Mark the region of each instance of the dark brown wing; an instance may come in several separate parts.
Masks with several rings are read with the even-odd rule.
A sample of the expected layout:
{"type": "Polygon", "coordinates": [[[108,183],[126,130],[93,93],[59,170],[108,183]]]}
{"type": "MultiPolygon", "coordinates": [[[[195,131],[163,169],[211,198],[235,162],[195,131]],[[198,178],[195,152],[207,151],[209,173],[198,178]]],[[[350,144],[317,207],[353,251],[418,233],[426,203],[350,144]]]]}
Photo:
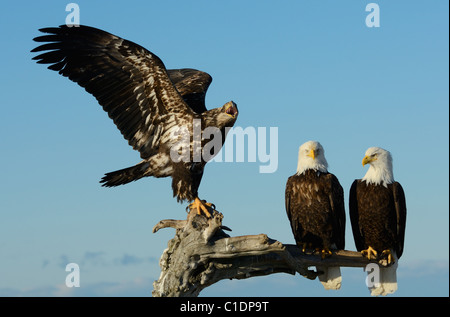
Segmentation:
{"type": "Polygon", "coordinates": [[[343,189],[338,180],[336,176],[330,173],[331,183],[331,190],[329,199],[330,199],[332,214],[333,212],[333,235],[334,241],[338,249],[345,249],[345,230],[346,220],[344,198],[344,193],[343,189]]]}
{"type": "Polygon", "coordinates": [[[397,239],[395,249],[398,258],[400,258],[403,252],[406,223],[406,216],[407,212],[405,195],[402,186],[396,181],[393,185],[393,192],[396,211],[397,219],[397,239]]]}
{"type": "Polygon", "coordinates": [[[212,81],[212,77],[208,74],[199,70],[191,69],[175,69],[167,70],[168,75],[180,94],[193,111],[199,114],[207,111],[205,103],[205,98],[207,90],[212,81]]]}
{"type": "Polygon", "coordinates": [[[51,64],[48,68],[55,71],[77,83],[94,96],[116,125],[124,137],[132,147],[140,152],[142,158],[148,158],[156,153],[160,144],[160,138],[164,131],[166,123],[173,125],[180,119],[186,119],[194,115],[173,85],[167,73],[163,62],[155,55],[141,46],[101,30],[87,26],[69,27],[63,25],[58,28],[44,28],[39,31],[50,34],[34,38],[38,42],[49,42],[32,50],[32,52],[48,51],[32,58],[38,63],[51,64]]]}
{"type": "Polygon", "coordinates": [[[285,208],[289,221],[291,221],[291,198],[292,186],[292,182],[291,178],[288,178],[286,185],[285,192],[285,208]]]}
{"type": "Polygon", "coordinates": [[[349,212],[352,229],[355,245],[357,250],[360,251],[364,249],[364,241],[361,232],[359,222],[358,200],[357,194],[358,180],[355,180],[352,184],[350,189],[349,196],[349,212]]]}
{"type": "Polygon", "coordinates": [[[285,194],[285,207],[286,211],[296,242],[299,242],[303,234],[303,228],[298,218],[295,202],[291,200],[298,196],[297,189],[294,183],[297,181],[297,177],[295,175],[288,178],[286,185],[285,194]]]}

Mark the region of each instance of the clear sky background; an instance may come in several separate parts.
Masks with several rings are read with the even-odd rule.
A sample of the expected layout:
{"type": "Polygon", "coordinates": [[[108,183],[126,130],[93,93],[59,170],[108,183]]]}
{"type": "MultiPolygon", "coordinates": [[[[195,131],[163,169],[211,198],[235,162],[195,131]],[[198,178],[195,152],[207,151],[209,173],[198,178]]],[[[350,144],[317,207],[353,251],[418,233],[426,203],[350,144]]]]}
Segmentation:
{"type": "MultiPolygon", "coordinates": [[[[365,150],[374,145],[390,150],[394,159],[394,176],[405,188],[408,211],[405,250],[398,269],[399,288],[395,296],[449,296],[449,82],[448,1],[374,1],[380,6],[380,28],[368,28],[365,23],[367,1],[204,1],[79,1],[81,24],[97,27],[140,44],[158,55],[168,68],[195,68],[208,72],[214,78],[206,99],[209,108],[220,106],[231,99],[237,103],[240,112],[236,127],[278,127],[278,167],[275,173],[259,174],[260,161],[208,163],[199,192],[201,197],[214,203],[224,215],[224,225],[233,229],[232,236],[263,233],[284,243],[295,243],[283,205],[286,179],[296,171],[298,146],[309,140],[319,140],[324,147],[330,171],[338,177],[344,189],[347,207],[349,188],[354,179],[363,177],[368,168],[361,165],[365,150]]],[[[65,24],[65,5],[71,1],[9,1],[2,4],[0,12],[1,58],[0,85],[1,89],[0,140],[0,296],[151,296],[152,282],[159,277],[159,258],[175,231],[167,228],[152,235],[151,228],[161,219],[186,219],[185,207],[172,198],[170,179],[145,179],[117,188],[102,188],[98,182],[105,173],[133,165],[140,161],[139,154],[130,147],[93,97],[74,83],[32,61],[33,38],[40,35],[38,28],[65,24]],[[81,288],[67,288],[65,267],[70,261],[80,265],[81,288]]],[[[237,281],[222,281],[203,291],[202,296],[368,296],[363,269],[347,268],[342,270],[343,284],[340,291],[325,291],[318,281],[310,281],[298,275],[279,274],[237,281]]],[[[347,217],[346,249],[355,250],[350,224],[347,217]]]]}

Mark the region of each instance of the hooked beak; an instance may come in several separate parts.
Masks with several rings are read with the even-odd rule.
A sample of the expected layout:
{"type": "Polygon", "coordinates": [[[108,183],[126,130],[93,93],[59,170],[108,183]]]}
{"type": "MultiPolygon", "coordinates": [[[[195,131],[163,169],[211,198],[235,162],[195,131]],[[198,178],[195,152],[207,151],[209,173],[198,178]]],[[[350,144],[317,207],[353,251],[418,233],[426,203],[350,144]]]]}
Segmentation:
{"type": "Polygon", "coordinates": [[[315,152],[312,148],[308,154],[308,156],[312,158],[314,161],[316,156],[315,153],[315,152]]]}
{"type": "Polygon", "coordinates": [[[370,163],[376,160],[376,158],[367,156],[365,156],[362,161],[362,165],[365,166],[365,165],[370,163]]]}
{"type": "Polygon", "coordinates": [[[233,101],[231,101],[226,104],[227,106],[225,110],[225,113],[233,118],[235,118],[236,117],[238,113],[237,106],[233,101]]]}

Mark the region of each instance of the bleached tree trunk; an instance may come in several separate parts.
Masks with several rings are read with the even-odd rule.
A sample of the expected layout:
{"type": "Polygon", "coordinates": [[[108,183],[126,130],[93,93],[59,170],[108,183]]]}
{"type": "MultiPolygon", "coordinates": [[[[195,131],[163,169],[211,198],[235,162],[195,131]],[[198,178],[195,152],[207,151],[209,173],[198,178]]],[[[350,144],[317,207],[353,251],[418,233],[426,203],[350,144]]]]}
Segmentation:
{"type": "Polygon", "coordinates": [[[223,215],[214,210],[212,218],[208,219],[202,215],[198,215],[195,208],[188,215],[186,220],[162,220],[153,229],[154,234],[160,229],[170,227],[176,229],[175,237],[168,242],[168,247],[163,253],[160,260],[161,274],[158,280],[153,283],[154,289],[151,294],[155,297],[169,297],[198,296],[203,289],[223,279],[242,279],[278,273],[287,273],[295,275],[296,272],[309,279],[314,279],[322,272],[315,270],[311,270],[310,267],[364,267],[370,262],[358,252],[339,250],[329,257],[323,259],[318,255],[302,253],[296,245],[286,245],[270,238],[264,234],[231,237],[222,230],[227,228],[222,226],[223,215]]]}

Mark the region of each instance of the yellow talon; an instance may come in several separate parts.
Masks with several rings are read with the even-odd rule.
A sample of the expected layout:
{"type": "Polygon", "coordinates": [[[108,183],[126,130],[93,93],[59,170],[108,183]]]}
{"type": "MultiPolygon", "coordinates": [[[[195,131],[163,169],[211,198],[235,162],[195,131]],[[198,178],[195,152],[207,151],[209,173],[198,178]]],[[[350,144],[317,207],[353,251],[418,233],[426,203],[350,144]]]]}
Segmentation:
{"type": "Polygon", "coordinates": [[[205,202],[207,201],[201,201],[197,196],[189,206],[190,210],[194,209],[193,208],[197,209],[197,213],[198,215],[202,215],[202,211],[207,218],[211,218],[211,213],[209,212],[207,207],[214,209],[215,206],[211,203],[205,202]]]}
{"type": "Polygon", "coordinates": [[[388,265],[392,263],[390,262],[393,262],[393,258],[394,259],[392,254],[390,250],[388,248],[386,251],[385,249],[382,253],[382,255],[386,255],[385,256],[387,255],[387,261],[388,265]]]}
{"type": "Polygon", "coordinates": [[[319,249],[321,248],[316,248],[315,252],[320,252],[321,258],[322,260],[332,255],[332,252],[327,248],[319,249]]]}
{"type": "Polygon", "coordinates": [[[371,259],[371,255],[373,255],[375,260],[377,257],[377,251],[370,246],[369,245],[368,249],[364,250],[361,251],[362,255],[367,257],[370,261],[371,259]]]}
{"type": "Polygon", "coordinates": [[[332,255],[332,252],[327,248],[323,249],[321,251],[321,258],[322,260],[332,255]]]}

